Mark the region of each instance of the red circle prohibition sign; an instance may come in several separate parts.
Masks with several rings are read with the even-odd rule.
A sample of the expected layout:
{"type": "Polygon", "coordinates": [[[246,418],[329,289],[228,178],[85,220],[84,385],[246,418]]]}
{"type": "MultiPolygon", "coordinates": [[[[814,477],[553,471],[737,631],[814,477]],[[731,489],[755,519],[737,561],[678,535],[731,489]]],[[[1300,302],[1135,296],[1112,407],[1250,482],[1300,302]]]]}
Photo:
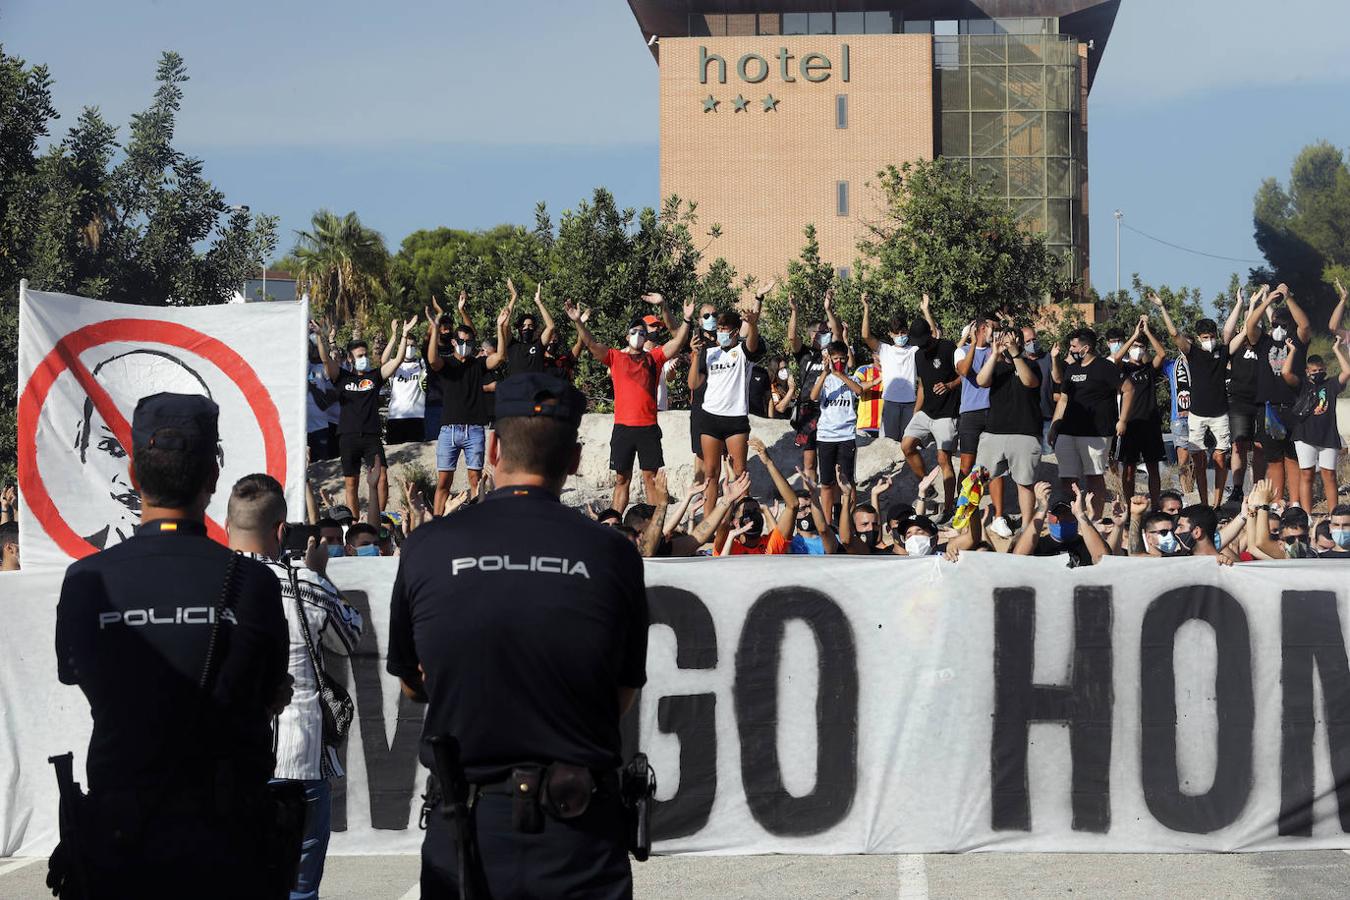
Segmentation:
{"type": "MultiPolygon", "coordinates": [[[[39,416],[54,381],[68,369],[85,391],[100,415],[131,458],[132,441],[130,423],[80,360],[80,356],[91,347],[114,342],[145,342],[174,346],[194,354],[214,364],[240,389],[257,421],[264,443],[266,472],[285,485],[287,464],[285,437],[274,401],[250,365],[237,353],[221,341],[192,328],[169,322],[141,319],[111,319],[85,326],[63,337],[34,370],[18,403],[18,459],[27,509],[61,550],[77,560],[95,553],[98,549],[77,534],[61,516],[45,485],[37,465],[36,430],[39,416]]],[[[219,543],[227,543],[223,526],[207,517],[208,534],[219,543]]]]}

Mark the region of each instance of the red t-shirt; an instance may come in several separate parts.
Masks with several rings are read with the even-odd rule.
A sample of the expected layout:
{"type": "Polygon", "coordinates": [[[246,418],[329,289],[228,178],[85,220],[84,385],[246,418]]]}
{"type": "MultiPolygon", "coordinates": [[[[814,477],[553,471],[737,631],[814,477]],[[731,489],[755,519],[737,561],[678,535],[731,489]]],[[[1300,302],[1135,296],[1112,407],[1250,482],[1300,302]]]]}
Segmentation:
{"type": "Polygon", "coordinates": [[[662,345],[649,352],[631,354],[613,348],[609,349],[603,361],[611,373],[614,389],[615,413],[615,424],[636,427],[651,426],[657,424],[657,411],[656,392],[661,369],[667,359],[662,345]]]}

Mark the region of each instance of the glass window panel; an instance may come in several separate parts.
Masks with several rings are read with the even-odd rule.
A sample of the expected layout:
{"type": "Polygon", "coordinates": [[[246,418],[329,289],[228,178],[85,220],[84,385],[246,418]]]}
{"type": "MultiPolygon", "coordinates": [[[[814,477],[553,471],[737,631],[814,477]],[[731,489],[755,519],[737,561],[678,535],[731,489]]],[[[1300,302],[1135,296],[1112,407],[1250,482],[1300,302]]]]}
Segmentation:
{"type": "Polygon", "coordinates": [[[848,126],[848,96],[842,94],[836,96],[836,129],[846,129],[848,126]]]}
{"type": "Polygon", "coordinates": [[[1013,112],[1008,115],[1008,136],[1009,156],[1045,156],[1045,114],[1041,112],[1013,112]]]}
{"type": "Polygon", "coordinates": [[[1008,40],[1008,62],[1013,64],[1041,63],[1043,55],[1043,44],[1041,36],[1010,36],[1008,40]]]}
{"type": "Polygon", "coordinates": [[[1019,222],[1030,231],[1038,233],[1045,231],[1045,201],[1041,199],[1028,199],[1014,201],[1014,211],[1019,222]]]}
{"type": "Polygon", "coordinates": [[[1066,200],[1053,199],[1048,202],[1048,240],[1053,243],[1071,243],[1073,235],[1072,216],[1070,201],[1066,200]]]}
{"type": "Polygon", "coordinates": [[[842,217],[849,216],[849,183],[846,181],[837,181],[837,215],[842,217]]]}
{"type": "Polygon", "coordinates": [[[1002,198],[1007,196],[1008,184],[1008,174],[1007,161],[1001,158],[973,160],[973,176],[978,186],[981,190],[998,197],[1002,198]]]}
{"type": "Polygon", "coordinates": [[[1045,163],[1042,158],[1010,157],[1008,161],[1008,192],[1010,196],[1024,198],[1043,197],[1045,193],[1045,163]]]}
{"type": "Polygon", "coordinates": [[[903,29],[904,33],[924,33],[929,34],[933,33],[933,22],[930,20],[910,20],[906,19],[903,23],[903,29]]]}
{"type": "Polygon", "coordinates": [[[833,14],[828,12],[814,12],[809,14],[808,29],[810,34],[830,34],[834,32],[833,14]]]}
{"type": "Polygon", "coordinates": [[[777,35],[781,33],[781,15],[774,13],[760,13],[758,17],[757,33],[761,35],[777,35]]]}
{"type": "Polygon", "coordinates": [[[691,14],[689,17],[689,29],[690,35],[695,37],[710,36],[710,32],[707,17],[703,15],[691,14]]]}
{"type": "Polygon", "coordinates": [[[1076,42],[1070,39],[1054,37],[1046,37],[1044,40],[1043,57],[1048,64],[1061,65],[1069,65],[1076,61],[1076,42]]]}
{"type": "Polygon", "coordinates": [[[971,108],[975,110],[1003,110],[1007,108],[1006,69],[1001,67],[986,67],[971,67],[971,108]]]}
{"type": "Polygon", "coordinates": [[[940,70],[941,98],[941,109],[946,110],[965,110],[970,108],[970,99],[969,78],[971,69],[967,67],[940,70]]]}
{"type": "Polygon", "coordinates": [[[1006,60],[1006,46],[1007,38],[1002,35],[982,35],[968,38],[968,60],[973,65],[1003,65],[1006,60]]]}
{"type": "Polygon", "coordinates": [[[1045,71],[1046,99],[1046,109],[1067,110],[1071,106],[1070,83],[1070,71],[1067,67],[1059,66],[1046,66],[1045,71]]]}
{"type": "Polygon", "coordinates": [[[1047,195],[1053,198],[1069,198],[1073,196],[1073,162],[1067,158],[1052,157],[1047,160],[1047,195]]]}
{"type": "Polygon", "coordinates": [[[955,36],[960,34],[960,24],[959,20],[935,20],[933,27],[933,34],[938,35],[955,36]]]}
{"type": "Polygon", "coordinates": [[[750,36],[756,34],[756,16],[752,13],[747,14],[728,14],[727,19],[727,34],[731,36],[750,36]]]}
{"type": "Polygon", "coordinates": [[[809,16],[805,13],[782,13],[782,34],[787,35],[804,35],[808,33],[809,16]]]}
{"type": "Polygon", "coordinates": [[[954,37],[934,37],[934,66],[939,69],[954,68],[960,64],[959,52],[961,47],[960,38],[954,37]]]}
{"type": "Polygon", "coordinates": [[[965,21],[966,31],[967,34],[990,35],[997,33],[995,29],[995,22],[991,19],[974,19],[965,21]]]}
{"type": "Polygon", "coordinates": [[[865,12],[865,34],[885,34],[894,33],[898,30],[896,26],[900,17],[889,12],[865,12]]]}
{"type": "Polygon", "coordinates": [[[1006,155],[1006,126],[1004,114],[999,113],[972,113],[971,119],[972,145],[972,155],[988,157],[1006,155]]]}
{"type": "Polygon", "coordinates": [[[1047,156],[1065,157],[1072,156],[1072,139],[1069,124],[1069,114],[1061,112],[1051,112],[1046,114],[1046,120],[1045,151],[1047,156]]]}
{"type": "Polygon", "coordinates": [[[971,127],[969,114],[964,112],[944,112],[941,121],[941,137],[942,155],[952,157],[968,156],[970,152],[971,127]]]}
{"type": "Polygon", "coordinates": [[[1041,109],[1045,107],[1046,98],[1043,83],[1043,74],[1046,68],[1039,66],[1009,66],[1008,71],[1008,103],[1010,109],[1041,109]]]}
{"type": "Polygon", "coordinates": [[[840,12],[836,14],[835,28],[837,34],[865,34],[865,14],[861,12],[840,12]]]}

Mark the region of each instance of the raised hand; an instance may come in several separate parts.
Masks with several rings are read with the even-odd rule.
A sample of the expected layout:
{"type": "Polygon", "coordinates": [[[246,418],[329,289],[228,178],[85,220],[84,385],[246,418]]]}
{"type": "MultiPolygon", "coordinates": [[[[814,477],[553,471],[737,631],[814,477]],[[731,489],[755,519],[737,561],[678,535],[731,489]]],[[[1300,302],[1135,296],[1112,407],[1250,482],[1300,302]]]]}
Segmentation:
{"type": "Polygon", "coordinates": [[[578,306],[569,299],[564,301],[563,306],[564,312],[571,321],[575,322],[579,322],[583,321],[581,312],[578,306]]]}
{"type": "Polygon", "coordinates": [[[919,482],[918,489],[918,493],[920,497],[932,486],[943,477],[942,472],[940,467],[935,467],[919,482]]]}
{"type": "Polygon", "coordinates": [[[416,326],[418,320],[415,315],[403,322],[403,330],[405,337],[408,335],[412,328],[416,326]]]}
{"type": "Polygon", "coordinates": [[[542,306],[542,281],[537,284],[534,299],[536,305],[542,306]]]}
{"type": "Polygon", "coordinates": [[[693,299],[687,299],[682,305],[682,311],[683,319],[687,322],[691,321],[695,311],[696,305],[693,299]]]}
{"type": "Polygon", "coordinates": [[[465,290],[461,289],[459,293],[457,304],[457,309],[462,312],[466,311],[467,307],[467,294],[465,290]]]}
{"type": "Polygon", "coordinates": [[[433,331],[437,328],[438,322],[438,317],[434,315],[430,307],[424,306],[424,315],[429,325],[433,331]]]}
{"type": "Polygon", "coordinates": [[[924,293],[921,298],[920,308],[922,313],[926,315],[930,313],[931,309],[931,300],[928,294],[924,293]]]}
{"type": "Polygon", "coordinates": [[[824,310],[827,316],[831,312],[834,298],[834,288],[829,288],[825,291],[824,298],[824,310]]]}
{"type": "Polygon", "coordinates": [[[669,502],[668,480],[666,470],[662,468],[655,477],[653,487],[653,496],[650,501],[654,505],[667,505],[669,502]]]}
{"type": "Polygon", "coordinates": [[[1051,348],[1051,356],[1052,360],[1056,360],[1062,355],[1062,345],[1056,342],[1051,348]]]}
{"type": "Polygon", "coordinates": [[[870,310],[870,298],[868,292],[864,291],[861,295],[860,300],[862,306],[864,310],[870,310]]]}
{"type": "Polygon", "coordinates": [[[1123,527],[1127,520],[1127,509],[1125,504],[1117,497],[1112,503],[1110,517],[1117,525],[1123,527]]]}
{"type": "Polygon", "coordinates": [[[890,476],[881,476],[872,489],[873,493],[880,495],[890,490],[893,485],[893,478],[890,476]]]}
{"type": "Polygon", "coordinates": [[[1153,292],[1150,292],[1147,297],[1148,302],[1160,309],[1164,307],[1163,299],[1157,294],[1153,292]]]}
{"type": "Polygon", "coordinates": [[[584,324],[590,321],[592,311],[590,307],[587,307],[582,310],[579,321],[584,324]]]}
{"type": "Polygon", "coordinates": [[[1033,490],[1038,507],[1042,509],[1047,509],[1052,489],[1050,482],[1041,481],[1035,484],[1033,490]]]}
{"type": "Polygon", "coordinates": [[[798,307],[796,301],[794,292],[789,292],[788,294],[787,301],[790,312],[794,314],[798,312],[798,307]]]}
{"type": "Polygon", "coordinates": [[[664,298],[662,294],[658,292],[649,292],[641,296],[642,301],[652,305],[659,306],[664,303],[664,298]]]}
{"type": "Polygon", "coordinates": [[[1334,286],[1340,300],[1343,302],[1350,300],[1350,292],[1342,283],[1339,278],[1334,280],[1334,286]]]}
{"type": "Polygon", "coordinates": [[[1142,518],[1149,511],[1150,503],[1148,496],[1141,494],[1135,494],[1130,499],[1129,505],[1130,509],[1130,513],[1132,517],[1142,518]]]}
{"type": "Polygon", "coordinates": [[[1266,505],[1270,503],[1272,495],[1272,482],[1267,479],[1263,479],[1254,485],[1249,496],[1252,507],[1266,505]]]}
{"type": "Polygon", "coordinates": [[[762,455],[767,454],[767,448],[763,441],[757,436],[751,435],[748,439],[748,446],[751,451],[757,454],[762,455]]]}
{"type": "Polygon", "coordinates": [[[510,297],[509,304],[513,309],[518,299],[518,295],[512,279],[508,276],[506,283],[510,297]]]}
{"type": "Polygon", "coordinates": [[[737,502],[748,494],[751,485],[750,472],[746,471],[728,485],[727,495],[733,504],[737,502]]]}
{"type": "Polygon", "coordinates": [[[496,322],[499,328],[507,326],[510,321],[511,311],[509,306],[503,308],[499,313],[496,319],[496,322]]]}
{"type": "Polygon", "coordinates": [[[433,294],[431,298],[431,304],[438,318],[444,314],[444,311],[439,302],[437,297],[433,294]]]}
{"type": "Polygon", "coordinates": [[[756,299],[760,301],[771,292],[776,285],[776,280],[771,280],[768,282],[758,287],[755,292],[756,299]]]}

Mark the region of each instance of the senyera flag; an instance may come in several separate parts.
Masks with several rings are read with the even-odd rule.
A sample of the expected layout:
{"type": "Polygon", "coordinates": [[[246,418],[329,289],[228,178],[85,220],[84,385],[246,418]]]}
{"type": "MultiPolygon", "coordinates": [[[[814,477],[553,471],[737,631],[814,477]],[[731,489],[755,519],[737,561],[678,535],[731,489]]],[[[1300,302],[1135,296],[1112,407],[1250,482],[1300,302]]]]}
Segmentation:
{"type": "Polygon", "coordinates": [[[24,569],[65,565],[126,539],[139,521],[140,500],[128,474],[131,418],[139,398],[161,392],[207,395],[220,406],[219,483],[208,511],[208,530],[222,542],[229,487],[242,475],[266,471],[284,484],[289,507],[298,518],[304,510],[306,329],[308,304],[276,302],[195,307],[167,307],[118,304],[61,294],[32,291],[21,285],[18,384],[18,439],[19,485],[22,507],[20,542],[24,569]]]}

